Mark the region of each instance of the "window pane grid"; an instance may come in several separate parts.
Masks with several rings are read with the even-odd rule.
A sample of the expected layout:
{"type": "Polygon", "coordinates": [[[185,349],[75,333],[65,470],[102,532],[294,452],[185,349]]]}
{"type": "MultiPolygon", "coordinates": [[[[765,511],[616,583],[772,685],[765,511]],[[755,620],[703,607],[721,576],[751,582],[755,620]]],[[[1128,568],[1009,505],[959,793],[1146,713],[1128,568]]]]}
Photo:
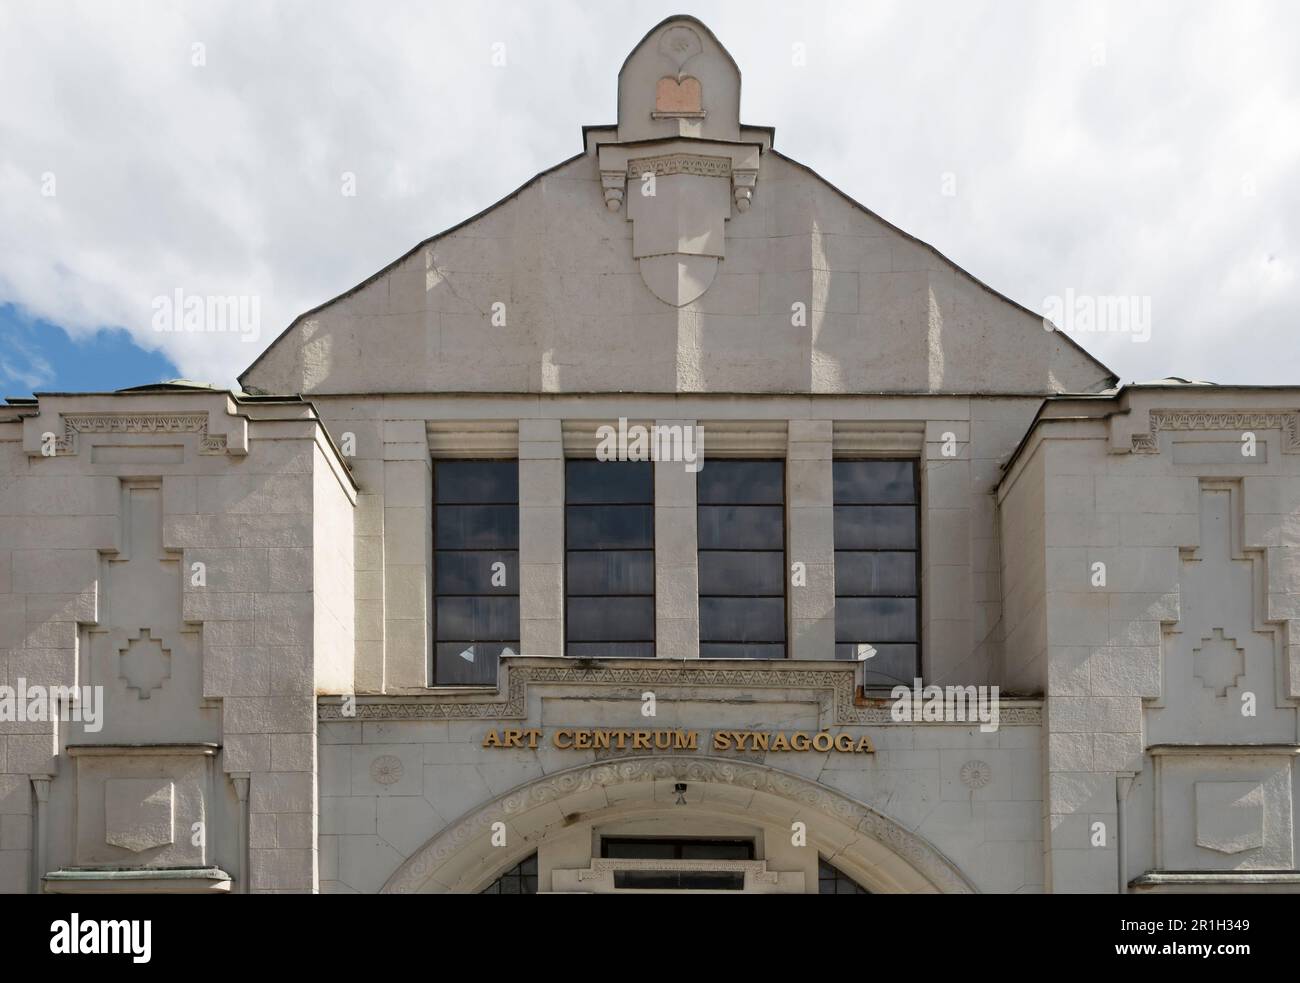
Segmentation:
{"type": "Polygon", "coordinates": [[[486,594],[493,596],[518,596],[518,550],[453,550],[435,549],[434,583],[437,597],[480,596],[486,594]],[[504,575],[504,586],[492,586],[493,574],[504,575]],[[494,571],[493,563],[502,562],[505,568],[494,571]]]}
{"type": "Polygon", "coordinates": [[[705,658],[785,658],[786,649],[785,509],[784,460],[724,460],[711,462],[697,476],[697,559],[699,578],[700,657],[705,658]]]}
{"type": "Polygon", "coordinates": [[[469,460],[434,462],[434,527],[433,612],[434,634],[433,682],[437,685],[494,685],[500,656],[519,651],[518,516],[518,466],[516,461],[469,460]]]}
{"type": "Polygon", "coordinates": [[[565,550],[565,616],[566,654],[581,658],[654,658],[655,622],[653,464],[649,462],[575,460],[566,461],[565,550]]]}
{"type": "Polygon", "coordinates": [[[501,875],[497,880],[479,893],[483,894],[536,894],[538,890],[538,877],[537,854],[532,855],[501,875]]]}
{"type": "Polygon", "coordinates": [[[836,460],[833,465],[836,586],[836,658],[856,659],[869,654],[864,663],[866,685],[890,685],[911,681],[919,672],[920,608],[919,586],[920,552],[919,472],[916,460],[836,460]]]}
{"type": "Polygon", "coordinates": [[[868,894],[872,893],[862,887],[837,868],[819,858],[818,872],[819,878],[819,894],[868,894]]]}

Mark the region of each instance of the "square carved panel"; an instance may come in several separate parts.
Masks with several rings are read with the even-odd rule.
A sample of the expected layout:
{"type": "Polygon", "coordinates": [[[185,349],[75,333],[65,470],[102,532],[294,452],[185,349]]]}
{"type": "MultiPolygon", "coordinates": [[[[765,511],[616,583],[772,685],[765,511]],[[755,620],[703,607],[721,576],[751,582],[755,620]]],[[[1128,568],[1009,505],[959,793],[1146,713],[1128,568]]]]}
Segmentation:
{"type": "Polygon", "coordinates": [[[1287,746],[1183,746],[1152,747],[1155,768],[1157,868],[1165,871],[1290,870],[1294,867],[1293,750],[1287,746]]]}
{"type": "Polygon", "coordinates": [[[213,785],[214,745],[70,746],[68,750],[77,763],[75,866],[172,867],[203,866],[207,861],[213,785]]]}

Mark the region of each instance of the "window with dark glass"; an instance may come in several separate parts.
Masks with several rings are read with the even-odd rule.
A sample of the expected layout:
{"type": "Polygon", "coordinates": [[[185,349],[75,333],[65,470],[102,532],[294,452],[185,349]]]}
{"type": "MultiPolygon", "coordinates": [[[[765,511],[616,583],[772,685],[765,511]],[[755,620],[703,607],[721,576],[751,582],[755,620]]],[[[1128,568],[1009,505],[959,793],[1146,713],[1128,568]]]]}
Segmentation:
{"type": "Polygon", "coordinates": [[[653,461],[623,461],[572,460],[566,461],[566,652],[571,657],[603,658],[616,657],[651,658],[655,655],[654,488],[653,461]]]}
{"type": "Polygon", "coordinates": [[[697,510],[700,658],[784,658],[786,653],[784,461],[710,460],[697,476],[697,510]]]}
{"type": "Polygon", "coordinates": [[[860,895],[871,893],[851,879],[841,871],[824,860],[819,858],[818,872],[819,878],[819,894],[837,894],[860,895]]]}
{"type": "Polygon", "coordinates": [[[608,859],[636,860],[691,861],[693,869],[675,869],[669,864],[668,869],[614,870],[615,889],[652,890],[744,890],[744,872],[726,869],[707,870],[707,861],[747,861],[755,859],[753,840],[735,839],[606,837],[601,840],[601,856],[608,859]]]}
{"type": "Polygon", "coordinates": [[[502,894],[529,895],[538,893],[538,865],[537,854],[534,853],[506,872],[480,893],[485,894],[502,894]]]}
{"type": "Polygon", "coordinates": [[[434,574],[433,578],[435,647],[434,684],[495,684],[499,656],[519,651],[519,595],[518,552],[519,526],[517,461],[435,461],[434,472],[434,574]]]}
{"type": "Polygon", "coordinates": [[[862,660],[866,685],[910,684],[919,671],[919,508],[917,463],[913,460],[840,460],[833,463],[837,658],[862,660]]]}

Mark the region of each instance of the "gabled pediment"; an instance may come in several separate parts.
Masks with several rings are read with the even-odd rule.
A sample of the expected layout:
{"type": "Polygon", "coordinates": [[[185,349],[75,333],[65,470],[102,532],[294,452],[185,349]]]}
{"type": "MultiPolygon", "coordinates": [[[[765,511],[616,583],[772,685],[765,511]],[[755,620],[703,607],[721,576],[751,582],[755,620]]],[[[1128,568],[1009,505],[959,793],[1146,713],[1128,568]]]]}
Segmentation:
{"type": "Polygon", "coordinates": [[[620,71],[618,125],[587,130],[585,153],[541,174],[479,216],[425,242],[357,287],[298,318],[240,378],[246,389],[295,393],[440,392],[599,392],[1016,393],[1095,392],[1113,385],[1115,376],[1062,333],[1044,330],[1043,319],[979,282],[930,247],[883,221],[808,169],[771,149],[771,132],[739,122],[740,74],[732,59],[702,23],[680,16],[655,27],[635,49],[620,71]]]}

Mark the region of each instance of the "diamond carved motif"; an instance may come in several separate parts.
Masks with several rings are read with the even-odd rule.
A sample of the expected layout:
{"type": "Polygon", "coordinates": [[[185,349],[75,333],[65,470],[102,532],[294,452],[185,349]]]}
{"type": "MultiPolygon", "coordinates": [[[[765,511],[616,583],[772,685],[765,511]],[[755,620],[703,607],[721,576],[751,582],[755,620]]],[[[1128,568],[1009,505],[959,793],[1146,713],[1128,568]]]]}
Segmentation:
{"type": "Polygon", "coordinates": [[[1226,697],[1228,689],[1234,686],[1245,674],[1244,648],[1239,647],[1235,639],[1225,637],[1224,629],[1215,627],[1210,636],[1204,637],[1193,651],[1193,673],[1206,687],[1214,691],[1217,697],[1226,697]]]}

